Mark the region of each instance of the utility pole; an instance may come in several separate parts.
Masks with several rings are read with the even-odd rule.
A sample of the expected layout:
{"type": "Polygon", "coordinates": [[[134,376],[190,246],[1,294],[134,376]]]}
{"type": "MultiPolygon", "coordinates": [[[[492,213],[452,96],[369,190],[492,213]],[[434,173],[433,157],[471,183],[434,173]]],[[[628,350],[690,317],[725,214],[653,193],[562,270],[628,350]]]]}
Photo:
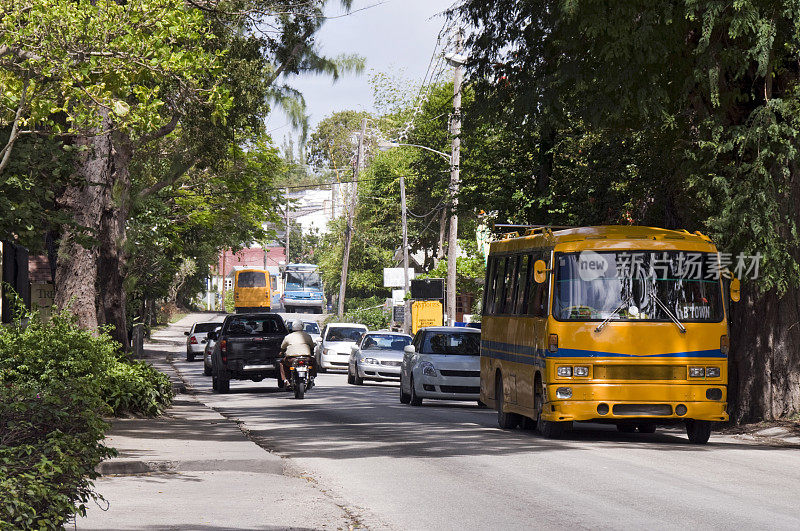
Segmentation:
{"type": "Polygon", "coordinates": [[[364,140],[366,132],[367,119],[365,117],[362,121],[358,144],[356,163],[354,167],[353,178],[353,187],[345,232],[345,247],[344,251],[338,303],[338,317],[343,315],[350,254],[353,232],[353,227],[357,198],[357,191],[358,177],[362,167],[364,158],[364,140]]]}
{"type": "MultiPolygon", "coordinates": [[[[409,267],[408,242],[407,220],[406,197],[406,193],[404,176],[401,172],[400,179],[401,213],[402,223],[403,266],[404,276],[404,293],[406,296],[409,292],[409,275],[408,271],[409,267]]],[[[404,333],[409,333],[411,325],[408,309],[408,305],[404,301],[403,305],[404,311],[403,329],[404,333]]]]}
{"type": "Polygon", "coordinates": [[[289,256],[290,248],[290,226],[289,195],[289,191],[288,187],[285,188],[286,198],[286,205],[285,209],[286,213],[286,236],[285,253],[286,255],[285,262],[287,266],[290,262],[289,256]]]}
{"type": "Polygon", "coordinates": [[[448,325],[453,326],[456,315],[456,264],[458,253],[457,235],[458,231],[458,220],[457,211],[460,180],[459,168],[460,160],[461,108],[461,91],[464,74],[464,67],[462,35],[461,29],[458,29],[456,37],[456,54],[451,60],[451,64],[455,64],[454,85],[453,114],[451,122],[452,145],[451,164],[451,176],[449,186],[451,214],[450,213],[447,259],[446,292],[446,311],[448,318],[448,325]]]}

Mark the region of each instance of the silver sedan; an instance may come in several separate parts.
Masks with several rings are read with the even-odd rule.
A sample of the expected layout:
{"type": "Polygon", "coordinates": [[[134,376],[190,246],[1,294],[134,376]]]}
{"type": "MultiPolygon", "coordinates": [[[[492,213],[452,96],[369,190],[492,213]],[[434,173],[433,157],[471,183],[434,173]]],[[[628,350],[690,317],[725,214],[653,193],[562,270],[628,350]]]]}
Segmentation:
{"type": "Polygon", "coordinates": [[[391,380],[397,381],[400,377],[400,371],[405,347],[411,344],[412,337],[405,334],[386,331],[378,331],[374,332],[367,332],[356,345],[352,347],[348,363],[348,384],[361,385],[366,380],[382,381],[391,380]]]}

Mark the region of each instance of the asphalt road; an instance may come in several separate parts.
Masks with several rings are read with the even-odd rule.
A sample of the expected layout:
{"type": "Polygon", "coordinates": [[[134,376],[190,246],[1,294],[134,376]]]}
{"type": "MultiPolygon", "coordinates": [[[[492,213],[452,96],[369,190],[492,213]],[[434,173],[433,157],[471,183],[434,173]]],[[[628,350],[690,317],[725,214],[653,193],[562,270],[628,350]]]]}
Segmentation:
{"type": "Polygon", "coordinates": [[[530,432],[498,430],[495,413],[468,403],[426,401],[422,407],[400,405],[396,384],[348,385],[344,374],[323,374],[303,401],[277,389],[274,381],[250,382],[232,381],[230,395],[212,394],[210,378],[202,376],[202,360],[190,364],[181,358],[174,363],[199,394],[199,400],[228,417],[240,420],[260,444],[290,459],[293,465],[321,487],[337,496],[365,527],[398,529],[633,528],[683,529],[690,528],[800,529],[800,450],[769,446],[714,434],[706,446],[688,445],[683,429],[661,429],[655,434],[620,434],[611,426],[580,424],[563,440],[546,440],[530,432]]]}

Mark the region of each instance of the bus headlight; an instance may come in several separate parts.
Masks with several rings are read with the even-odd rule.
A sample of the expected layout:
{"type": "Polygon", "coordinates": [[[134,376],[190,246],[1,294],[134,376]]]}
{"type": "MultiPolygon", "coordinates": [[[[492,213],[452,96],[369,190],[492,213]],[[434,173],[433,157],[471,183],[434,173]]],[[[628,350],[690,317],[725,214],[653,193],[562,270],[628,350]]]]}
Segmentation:
{"type": "Polygon", "coordinates": [[[556,391],[556,397],[560,399],[568,399],[572,397],[572,389],[569,387],[558,387],[556,391]]]}
{"type": "Polygon", "coordinates": [[[689,367],[689,377],[694,378],[703,378],[705,375],[705,371],[704,367],[689,367]]]}
{"type": "Polygon", "coordinates": [[[561,366],[557,367],[557,376],[562,377],[571,377],[572,375],[572,367],[568,366],[561,366]]]}
{"type": "Polygon", "coordinates": [[[706,367],[705,370],[705,376],[708,378],[719,378],[721,373],[720,368],[718,367],[706,367]]]}
{"type": "Polygon", "coordinates": [[[587,377],[589,374],[589,367],[585,366],[575,366],[574,369],[574,376],[579,377],[587,377]]]}

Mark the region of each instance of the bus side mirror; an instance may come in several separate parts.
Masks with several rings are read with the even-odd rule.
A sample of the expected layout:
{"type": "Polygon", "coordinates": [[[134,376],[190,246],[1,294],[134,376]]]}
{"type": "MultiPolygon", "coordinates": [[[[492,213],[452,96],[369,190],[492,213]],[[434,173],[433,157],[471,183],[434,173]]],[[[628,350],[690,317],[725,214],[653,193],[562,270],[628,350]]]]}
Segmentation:
{"type": "Polygon", "coordinates": [[[537,284],[541,284],[546,282],[547,278],[547,273],[551,270],[547,269],[547,265],[545,261],[540,259],[534,263],[534,280],[537,284]]]}
{"type": "Polygon", "coordinates": [[[741,297],[741,286],[739,278],[733,278],[730,283],[729,291],[730,293],[730,299],[734,302],[739,302],[741,297]]]}

